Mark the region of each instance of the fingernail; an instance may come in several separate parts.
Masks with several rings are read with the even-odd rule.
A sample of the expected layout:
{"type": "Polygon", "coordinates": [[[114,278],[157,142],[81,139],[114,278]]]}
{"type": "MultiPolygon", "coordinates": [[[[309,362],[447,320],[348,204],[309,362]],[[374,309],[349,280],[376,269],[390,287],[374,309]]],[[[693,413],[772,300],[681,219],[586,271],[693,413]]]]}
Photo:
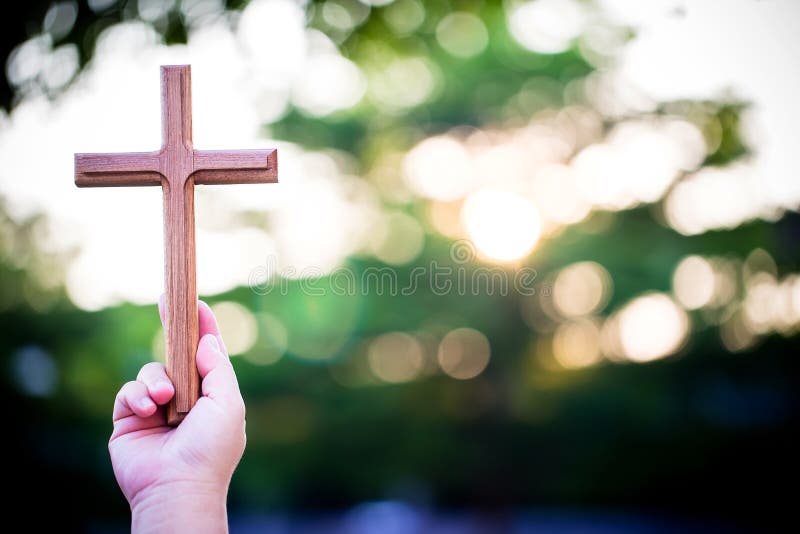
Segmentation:
{"type": "Polygon", "coordinates": [[[207,341],[205,342],[210,345],[212,349],[218,352],[220,351],[220,347],[218,342],[216,338],[217,337],[212,334],[208,334],[203,338],[207,341]]]}
{"type": "Polygon", "coordinates": [[[173,389],[173,385],[169,382],[165,380],[161,379],[161,380],[156,381],[154,385],[154,389],[173,389]]]}
{"type": "Polygon", "coordinates": [[[144,397],[138,401],[139,407],[143,410],[147,410],[151,408],[151,407],[155,405],[151,399],[147,397],[144,397]]]}

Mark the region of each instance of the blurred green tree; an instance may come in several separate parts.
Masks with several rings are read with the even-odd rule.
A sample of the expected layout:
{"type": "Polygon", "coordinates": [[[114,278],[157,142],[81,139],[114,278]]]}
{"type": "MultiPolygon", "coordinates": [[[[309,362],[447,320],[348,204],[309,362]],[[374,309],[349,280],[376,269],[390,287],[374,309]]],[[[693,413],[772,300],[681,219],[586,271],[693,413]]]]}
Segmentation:
{"type": "MultiPolygon", "coordinates": [[[[408,294],[309,295],[298,280],[283,281],[286,291],[239,288],[208,300],[243,305],[246,319],[255,321],[256,338],[235,361],[248,407],[248,450],[232,485],[233,510],[299,510],[346,507],[365,500],[399,498],[437,506],[503,510],[533,506],[606,507],[752,519],[769,498],[774,474],[796,467],[792,430],[797,417],[797,324],[778,334],[768,328],[743,337],[728,323],[740,315],[747,292],[747,265],[773,261],[776,279],[799,268],[794,242],[799,227],[794,212],[774,222],[757,220],[724,230],[682,236],[668,224],[662,196],[618,210],[596,210],[582,221],[562,228],[512,267],[536,270],[536,296],[490,292],[440,295],[430,286],[408,294]],[[703,307],[685,312],[691,323],[688,341],[671,357],[644,365],[614,360],[572,369],[554,354],[573,320],[552,310],[552,294],[565,267],[587,260],[601,265],[614,283],[606,306],[593,313],[592,320],[609,321],[633,299],[650,291],[672,293],[674,269],[686,256],[694,254],[735,266],[733,298],[722,309],[703,307]],[[441,338],[465,326],[484,335],[492,349],[489,367],[472,380],[456,380],[443,372],[441,338]],[[401,369],[380,369],[376,339],[406,355],[418,349],[421,355],[409,382],[401,369]]],[[[603,115],[595,131],[583,130],[571,111],[592,107],[577,95],[608,60],[578,40],[561,53],[537,53],[519,45],[508,29],[505,3],[398,0],[389,4],[334,0],[305,5],[309,26],[326,34],[363,72],[373,91],[353,107],[322,116],[295,106],[264,132],[311,149],[347,154],[355,163],[354,173],[381,188],[387,164],[398,176],[403,154],[431,136],[446,135],[464,142],[471,135],[499,135],[537,120],[544,124],[568,123],[579,131],[570,158],[590,144],[602,142],[621,122],[678,119],[696,127],[710,143],[700,167],[724,167],[748,155],[739,120],[746,104],[737,100],[664,102],[651,109],[621,116],[603,115]],[[469,15],[450,37],[443,37],[442,21],[455,10],[469,15]],[[464,39],[474,19],[487,37],[483,47],[464,39]],[[404,84],[430,84],[424,95],[414,96],[404,84]],[[399,60],[407,71],[388,72],[399,60]]],[[[124,305],[91,313],[74,308],[62,288],[64,258],[51,257],[35,246],[36,218],[21,225],[6,215],[8,198],[0,206],[0,320],[6,401],[14,435],[13,468],[20,475],[19,496],[32,502],[61,500],[66,524],[99,526],[124,520],[126,512],[115,490],[104,447],[115,390],[151,357],[159,328],[155,307],[124,305]]],[[[431,199],[383,195],[382,203],[418,221],[425,230],[424,246],[415,261],[393,269],[399,280],[411,280],[414,267],[435,261],[471,275],[490,264],[477,260],[462,263],[451,257],[453,238],[442,235],[430,222],[431,199]]],[[[98,34],[111,24],[140,17],[136,2],[110,1],[93,11],[80,4],[73,27],[53,42],[78,44],[82,66],[90,60],[98,34]]],[[[190,28],[178,2],[152,24],[167,44],[185,42],[190,28]]],[[[357,278],[387,264],[366,253],[348,258],[346,265],[357,278]]],[[[633,35],[631,28],[608,27],[622,42],[633,35]]],[[[227,1],[226,8],[237,13],[247,2],[227,1]]],[[[10,91],[4,104],[14,106],[10,91]]]]}

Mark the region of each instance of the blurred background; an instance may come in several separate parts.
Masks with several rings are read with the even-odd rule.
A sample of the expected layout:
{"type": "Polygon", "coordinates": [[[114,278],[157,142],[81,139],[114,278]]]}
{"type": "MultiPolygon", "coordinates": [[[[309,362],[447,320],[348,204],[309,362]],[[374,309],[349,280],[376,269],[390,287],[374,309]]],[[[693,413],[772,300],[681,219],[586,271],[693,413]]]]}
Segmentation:
{"type": "Polygon", "coordinates": [[[792,513],[782,488],[797,481],[797,358],[800,306],[798,141],[800,72],[800,4],[789,0],[536,0],[530,1],[292,0],[48,0],[6,5],[0,34],[4,61],[0,117],[0,329],[6,453],[14,510],[32,528],[55,524],[65,531],[126,531],[129,510],[114,481],[106,449],[114,394],[147,360],[163,358],[164,344],[155,304],[163,286],[161,191],[157,188],[77,190],[73,183],[73,153],[152,150],[160,146],[159,64],[192,63],[196,148],[280,148],[280,185],[200,187],[196,194],[199,291],[219,317],[248,408],[248,448],[231,486],[229,509],[234,532],[290,532],[652,532],[762,529],[792,513]]]}

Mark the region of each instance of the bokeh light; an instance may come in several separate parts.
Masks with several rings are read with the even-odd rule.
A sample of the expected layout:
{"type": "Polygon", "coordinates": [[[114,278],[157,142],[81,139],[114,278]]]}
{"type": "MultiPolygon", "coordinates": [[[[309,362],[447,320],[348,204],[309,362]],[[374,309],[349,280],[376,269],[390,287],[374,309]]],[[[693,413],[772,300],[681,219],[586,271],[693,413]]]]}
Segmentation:
{"type": "Polygon", "coordinates": [[[137,9],[140,17],[146,21],[156,21],[167,15],[170,10],[174,7],[175,0],[137,0],[137,9]]]}
{"type": "Polygon", "coordinates": [[[417,29],[422,24],[425,19],[425,9],[423,3],[418,0],[396,0],[388,5],[382,12],[383,18],[391,30],[396,34],[400,36],[405,36],[417,29]]]}
{"type": "Polygon", "coordinates": [[[719,334],[723,345],[728,351],[736,353],[749,349],[757,342],[758,338],[739,314],[736,314],[720,326],[719,334]]]}
{"type": "Polygon", "coordinates": [[[533,51],[546,54],[553,54],[562,52],[568,49],[573,39],[577,37],[583,29],[584,15],[581,4],[573,0],[538,0],[515,3],[508,16],[509,20],[509,27],[515,39],[527,48],[533,51]]]}
{"type": "Polygon", "coordinates": [[[756,248],[748,254],[742,267],[742,274],[746,282],[752,278],[758,276],[762,276],[762,274],[766,274],[774,278],[778,276],[778,269],[774,258],[767,251],[762,248],[756,248]]]}
{"type": "Polygon", "coordinates": [[[404,265],[416,259],[421,252],[424,245],[424,233],[422,228],[415,218],[400,212],[394,212],[386,215],[378,226],[371,242],[371,249],[375,257],[387,264],[396,265],[404,265]]]}
{"type": "Polygon", "coordinates": [[[618,318],[619,338],[624,356],[633,362],[647,362],[665,357],[678,351],[686,341],[689,331],[689,321],[684,311],[667,295],[659,293],[653,293],[635,298],[620,311],[618,318]]]}
{"type": "Polygon", "coordinates": [[[743,317],[747,325],[754,333],[763,334],[770,330],[779,319],[781,311],[780,289],[774,277],[770,274],[762,272],[748,280],[747,293],[743,305],[743,317]]]}
{"type": "Polygon", "coordinates": [[[18,388],[27,395],[35,397],[47,397],[53,394],[58,384],[58,368],[53,356],[39,346],[32,345],[19,348],[13,354],[11,362],[12,368],[12,375],[18,388]]]}
{"type": "Polygon", "coordinates": [[[73,28],[77,19],[78,7],[75,1],[60,1],[54,3],[48,8],[43,21],[43,30],[55,39],[60,39],[67,35],[73,28]]]}
{"type": "Polygon", "coordinates": [[[293,93],[293,102],[300,108],[313,115],[324,116],[339,110],[350,108],[360,101],[366,90],[366,83],[363,76],[358,67],[346,59],[336,54],[320,55],[308,61],[306,70],[301,76],[293,93]]]}
{"type": "Polygon", "coordinates": [[[567,369],[578,369],[598,363],[601,359],[600,340],[600,330],[595,320],[584,319],[579,321],[563,323],[557,329],[553,337],[553,355],[558,364],[567,369]]]}
{"type": "Polygon", "coordinates": [[[446,136],[428,138],[412,149],[405,158],[404,165],[406,181],[410,189],[421,196],[442,201],[451,201],[462,197],[472,188],[475,179],[468,152],[457,140],[446,136]]]}
{"type": "Polygon", "coordinates": [[[462,221],[469,236],[479,251],[490,258],[501,261],[513,261],[526,256],[534,247],[538,241],[541,233],[541,220],[535,206],[527,199],[516,193],[493,189],[481,189],[469,195],[464,204],[462,212],[462,221]]]}
{"type": "Polygon", "coordinates": [[[448,332],[440,343],[438,351],[438,361],[441,368],[446,374],[454,378],[464,380],[473,378],[482,373],[489,363],[490,353],[490,346],[486,337],[479,331],[468,328],[460,328],[448,332]]]}
{"type": "Polygon", "coordinates": [[[642,202],[653,202],[662,197],[684,168],[692,168],[701,162],[705,151],[704,140],[696,127],[684,122],[663,121],[659,122],[627,122],[617,125],[604,142],[591,145],[580,152],[572,163],[577,175],[578,187],[586,198],[599,207],[618,210],[631,207],[642,202]]]}
{"type": "Polygon", "coordinates": [[[434,201],[429,204],[428,209],[428,219],[437,232],[447,237],[454,238],[460,238],[464,236],[464,231],[461,219],[461,209],[462,205],[460,201],[450,202],[440,202],[434,201]]]}
{"type": "Polygon", "coordinates": [[[673,275],[673,290],[678,301],[687,309],[692,310],[700,308],[709,304],[714,296],[715,292],[715,274],[712,265],[705,258],[698,256],[687,256],[678,265],[673,275]]]}
{"type": "Polygon", "coordinates": [[[571,265],[560,271],[555,280],[553,288],[553,302],[557,311],[564,317],[580,317],[599,311],[607,303],[611,293],[611,279],[609,273],[600,265],[594,262],[580,262],[571,265]]]}
{"type": "Polygon", "coordinates": [[[256,313],[256,319],[258,330],[257,339],[251,350],[245,352],[244,358],[256,365],[270,365],[276,363],[284,354],[288,347],[288,332],[285,326],[275,315],[265,312],[256,313]]]}
{"type": "MultiPolygon", "coordinates": [[[[81,73],[81,81],[65,88],[61,96],[51,100],[35,90],[35,83],[62,84],[78,66],[69,44],[53,49],[49,35],[39,36],[21,45],[8,61],[9,78],[25,96],[0,132],[0,151],[6,164],[0,178],[0,191],[15,197],[14,216],[20,220],[45,209],[54,229],[47,241],[54,251],[70,251],[80,242],[80,252],[68,262],[67,289],[72,301],[84,309],[95,310],[125,301],[141,304],[154,302],[162,285],[161,194],[157,189],[77,191],[70,180],[49,180],[71,166],[73,152],[151,150],[158,144],[159,116],[158,64],[193,63],[194,139],[197,148],[231,148],[275,146],[275,142],[259,138],[262,120],[274,121],[285,113],[291,102],[310,113],[327,114],[355,104],[366,87],[358,68],[338,52],[335,44],[320,32],[306,29],[306,16],[300,5],[287,0],[254,0],[242,12],[235,29],[219,18],[213,24],[200,15],[185,47],[172,47],[162,44],[152,26],[135,21],[109,26],[98,38],[92,63],[81,73]],[[48,158],[31,158],[30,149],[42,142],[54,148],[48,158]],[[75,130],[75,123],[92,124],[92,128],[75,130]],[[270,55],[265,51],[285,48],[285,53],[270,55]],[[30,178],[20,183],[18,167],[30,178]],[[323,83],[325,91],[307,88],[323,83]]],[[[378,215],[372,187],[344,175],[340,162],[324,154],[304,151],[291,144],[280,144],[283,159],[280,187],[199,188],[197,192],[198,214],[198,286],[201,293],[215,294],[247,282],[249,273],[279,250],[280,266],[291,265],[297,273],[310,266],[328,272],[370,240],[362,222],[378,215]],[[250,211],[273,211],[269,239],[259,227],[239,228],[231,224],[237,214],[250,211]],[[296,194],[306,209],[297,211],[296,194]],[[325,245],[308,247],[308,240],[325,245]]],[[[160,16],[149,3],[138,6],[152,17],[160,16]]]]}
{"type": "MultiPolygon", "coordinates": [[[[264,264],[268,256],[276,254],[276,245],[274,239],[262,229],[253,227],[231,229],[224,232],[212,229],[201,228],[196,230],[196,255],[198,288],[199,294],[218,294],[249,283],[253,267],[264,264]]],[[[199,201],[199,211],[204,212],[205,197],[199,201]]],[[[152,284],[156,284],[156,280],[148,279],[152,284]]],[[[146,293],[143,287],[142,294],[146,293]]]]}
{"type": "Polygon", "coordinates": [[[415,338],[408,334],[400,332],[390,332],[379,336],[370,343],[368,350],[368,358],[370,369],[375,376],[387,383],[398,383],[410,381],[419,374],[423,367],[424,356],[422,346],[415,338]]]}
{"type": "Polygon", "coordinates": [[[6,88],[0,113],[0,329],[6,347],[9,419],[18,434],[10,457],[23,475],[44,474],[49,484],[18,488],[22,503],[57,502],[66,486],[95,507],[54,514],[61,530],[124,529],[126,522],[100,458],[116,389],[151,359],[164,360],[165,344],[154,303],[164,289],[161,188],[77,190],[72,180],[73,152],[155,151],[160,140],[159,64],[192,64],[193,136],[197,149],[279,148],[280,183],[266,186],[196,187],[197,292],[215,308],[248,407],[248,450],[230,486],[231,530],[382,531],[562,530],[549,514],[529,513],[531,503],[550,502],[572,530],[604,529],[602,506],[612,505],[632,531],[648,527],[654,509],[695,517],[726,528],[714,515],[748,515],[736,527],[775,516],[774,501],[761,514],[748,487],[769,488],[768,474],[786,468],[797,409],[793,357],[800,328],[800,275],[793,247],[800,196],[796,155],[800,41],[793,23],[800,15],[794,0],[693,2],[616,0],[515,0],[460,3],[447,0],[90,0],[34,0],[7,11],[6,88]],[[738,463],[686,461],[715,457],[721,436],[738,463]],[[508,513],[482,515],[499,497],[508,513]],[[709,493],[730,506],[697,505],[709,493]]]}
{"type": "Polygon", "coordinates": [[[582,221],[589,213],[592,205],[585,199],[578,186],[575,174],[570,166],[554,164],[543,168],[535,175],[533,185],[533,195],[536,205],[543,217],[559,224],[572,224],[582,221]]]}
{"type": "Polygon", "coordinates": [[[253,62],[262,83],[267,85],[284,84],[302,72],[308,48],[308,43],[304,33],[305,15],[300,4],[287,0],[256,0],[249,3],[242,13],[237,32],[246,53],[258,61],[253,62]],[[281,54],[270,54],[271,50],[281,50],[281,54]]]}
{"type": "Polygon", "coordinates": [[[714,229],[732,228],[746,221],[762,215],[768,215],[770,211],[764,207],[763,191],[757,179],[748,168],[741,166],[733,166],[725,169],[709,168],[703,169],[677,184],[666,199],[665,210],[668,221],[674,229],[686,235],[695,235],[714,229]]]}
{"type": "Polygon", "coordinates": [[[229,301],[214,304],[210,307],[216,317],[221,331],[225,333],[225,344],[230,356],[243,354],[250,350],[256,342],[258,330],[256,319],[250,310],[238,303],[229,301]]]}
{"type": "Polygon", "coordinates": [[[474,56],[480,53],[486,48],[489,38],[485,25],[479,17],[467,12],[454,12],[441,19],[436,29],[436,36],[439,43],[447,52],[457,57],[466,58],[474,56]]]}
{"type": "MultiPolygon", "coordinates": [[[[294,357],[310,362],[323,362],[335,357],[350,341],[364,311],[365,299],[360,288],[354,289],[355,294],[346,291],[339,294],[325,290],[321,295],[311,284],[311,291],[304,291],[298,287],[288,299],[281,299],[281,306],[269,310],[286,328],[288,336],[288,353],[294,357]]],[[[320,284],[316,289],[322,289],[326,286],[320,284]]],[[[280,292],[280,284],[275,291],[280,292]]],[[[312,278],[308,283],[314,283],[312,278]]]]}
{"type": "Polygon", "coordinates": [[[438,86],[438,75],[433,64],[424,57],[406,57],[393,60],[379,69],[372,72],[369,77],[369,94],[374,100],[388,111],[399,113],[422,104],[432,97],[438,86]]]}

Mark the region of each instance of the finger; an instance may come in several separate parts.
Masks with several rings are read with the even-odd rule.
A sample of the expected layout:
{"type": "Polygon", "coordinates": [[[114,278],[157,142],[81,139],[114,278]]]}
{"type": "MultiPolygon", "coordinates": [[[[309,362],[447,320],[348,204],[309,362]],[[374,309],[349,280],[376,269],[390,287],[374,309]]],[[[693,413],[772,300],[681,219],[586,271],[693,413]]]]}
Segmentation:
{"type": "Polygon", "coordinates": [[[137,381],[141,382],[146,386],[150,397],[156,404],[161,405],[166,404],[173,396],[175,391],[174,387],[167,374],[164,365],[158,362],[150,362],[142,367],[137,376],[137,381]]]}
{"type": "Polygon", "coordinates": [[[155,402],[150,398],[146,387],[143,383],[136,381],[132,381],[125,384],[118,393],[115,402],[112,419],[115,422],[132,415],[144,418],[153,415],[157,408],[155,402]]]}
{"type": "MultiPolygon", "coordinates": [[[[212,334],[216,336],[223,354],[228,355],[227,349],[221,335],[217,321],[209,305],[202,300],[198,300],[198,322],[199,338],[207,334],[212,334]]],[[[166,295],[162,293],[158,301],[158,308],[161,321],[163,326],[165,322],[166,304],[166,295]]]]}
{"type": "Polygon", "coordinates": [[[225,356],[229,355],[221,335],[217,321],[211,309],[208,304],[199,299],[198,304],[199,334],[201,338],[207,334],[213,334],[217,339],[220,349],[225,356]]]}
{"type": "Polygon", "coordinates": [[[124,417],[118,420],[113,423],[113,432],[111,438],[112,441],[121,436],[134,432],[139,432],[144,430],[157,429],[164,429],[166,426],[166,417],[164,409],[160,409],[150,416],[145,418],[133,416],[124,417]]]}
{"type": "Polygon", "coordinates": [[[202,379],[202,391],[204,395],[218,402],[227,409],[236,409],[243,408],[243,403],[234,370],[228,357],[223,353],[217,341],[217,337],[212,334],[208,334],[202,337],[197,352],[197,362],[198,370],[202,379]]]}
{"type": "Polygon", "coordinates": [[[165,322],[166,304],[166,294],[162,293],[158,300],[158,309],[161,322],[163,327],[165,322]]]}

